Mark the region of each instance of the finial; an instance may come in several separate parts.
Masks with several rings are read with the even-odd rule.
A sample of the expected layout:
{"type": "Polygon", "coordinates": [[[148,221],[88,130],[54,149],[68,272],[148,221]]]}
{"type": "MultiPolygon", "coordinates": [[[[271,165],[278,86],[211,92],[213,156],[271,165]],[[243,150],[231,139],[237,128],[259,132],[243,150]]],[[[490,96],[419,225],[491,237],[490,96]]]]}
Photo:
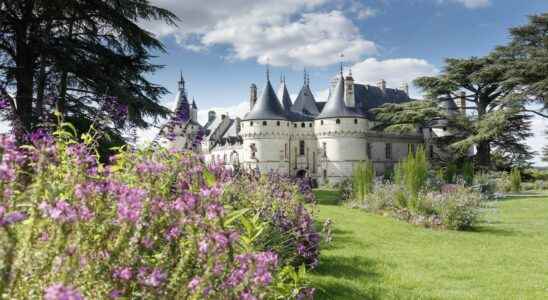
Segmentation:
{"type": "Polygon", "coordinates": [[[306,68],[304,68],[303,77],[304,77],[303,79],[303,83],[306,87],[307,83],[307,73],[306,68]]]}
{"type": "Polygon", "coordinates": [[[266,71],[266,77],[267,81],[270,81],[270,58],[267,58],[266,71]]]}
{"type": "Polygon", "coordinates": [[[349,71],[349,76],[352,77],[352,70],[350,66],[349,71]]]}
{"type": "Polygon", "coordinates": [[[185,90],[185,82],[183,77],[182,70],[180,72],[180,79],[178,83],[178,86],[179,90],[183,91],[184,94],[185,90]]]}
{"type": "Polygon", "coordinates": [[[344,55],[342,52],[340,55],[340,75],[343,76],[343,63],[344,55]]]}

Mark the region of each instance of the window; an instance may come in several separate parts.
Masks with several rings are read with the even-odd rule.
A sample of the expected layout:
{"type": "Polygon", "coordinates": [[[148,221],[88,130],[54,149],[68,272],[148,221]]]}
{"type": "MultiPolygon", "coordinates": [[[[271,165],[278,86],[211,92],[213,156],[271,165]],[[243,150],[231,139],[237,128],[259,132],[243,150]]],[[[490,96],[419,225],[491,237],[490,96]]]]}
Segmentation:
{"type": "Polygon", "coordinates": [[[320,123],[322,125],[324,125],[324,121],[322,119],[320,123]]]}
{"type": "Polygon", "coordinates": [[[340,124],[340,119],[336,119],[336,124],[340,124]]]}
{"type": "Polygon", "coordinates": [[[327,171],[325,168],[323,171],[323,178],[326,179],[327,177],[327,171]]]}
{"type": "Polygon", "coordinates": [[[297,124],[295,122],[294,127],[295,128],[297,128],[297,124]]]}
{"type": "Polygon", "coordinates": [[[250,126],[252,127],[253,126],[253,122],[250,122],[250,126]]]}
{"type": "Polygon", "coordinates": [[[284,149],[284,159],[287,159],[288,157],[288,145],[286,142],[284,149]]]}
{"type": "Polygon", "coordinates": [[[315,169],[317,169],[316,164],[316,152],[311,153],[313,154],[312,157],[312,164],[313,162],[312,172],[315,174],[317,170],[315,169]]]}
{"type": "Polygon", "coordinates": [[[311,128],[312,127],[312,123],[309,123],[309,127],[311,128]]]}
{"type": "Polygon", "coordinates": [[[280,121],[277,121],[276,125],[277,123],[277,126],[280,126],[280,121]]]}
{"type": "Polygon", "coordinates": [[[305,127],[305,123],[303,123],[305,122],[301,123],[301,127],[304,128],[305,127]]]}
{"type": "Polygon", "coordinates": [[[415,153],[415,144],[409,144],[408,147],[408,153],[415,153]]]}
{"type": "Polygon", "coordinates": [[[326,142],[323,142],[322,146],[323,150],[323,156],[326,157],[326,142]]]}
{"type": "Polygon", "coordinates": [[[303,140],[299,141],[299,155],[305,155],[305,142],[306,141],[303,140]]]}
{"type": "Polygon", "coordinates": [[[392,145],[390,143],[386,143],[385,148],[385,155],[386,159],[392,159],[392,145]]]}
{"type": "Polygon", "coordinates": [[[366,142],[366,152],[367,158],[371,160],[372,158],[371,145],[372,144],[368,142],[367,144],[366,142]]]}
{"type": "Polygon", "coordinates": [[[262,122],[263,126],[266,126],[268,124],[266,123],[268,122],[264,121],[262,122]]]}
{"type": "Polygon", "coordinates": [[[358,120],[356,119],[354,119],[354,124],[358,124],[358,120]]]}

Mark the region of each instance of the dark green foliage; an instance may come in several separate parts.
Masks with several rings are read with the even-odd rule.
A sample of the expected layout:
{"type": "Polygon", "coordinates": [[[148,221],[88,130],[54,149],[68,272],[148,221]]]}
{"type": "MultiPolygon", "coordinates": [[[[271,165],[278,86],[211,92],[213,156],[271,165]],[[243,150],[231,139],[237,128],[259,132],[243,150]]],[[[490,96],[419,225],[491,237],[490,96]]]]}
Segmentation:
{"type": "Polygon", "coordinates": [[[92,125],[110,136],[115,145],[134,127],[148,127],[151,119],[168,115],[168,110],[158,103],[161,96],[167,93],[166,89],[150,82],[145,76],[161,67],[150,62],[152,54],[164,51],[162,44],[153,34],[139,27],[139,22],[150,20],[173,24],[178,19],[168,11],[154,6],[147,0],[127,0],[113,1],[91,0],[82,1],[70,0],[56,0],[40,1],[30,0],[10,1],[0,0],[0,96],[8,98],[12,107],[11,120],[19,136],[51,122],[54,110],[58,110],[62,117],[73,122],[79,131],[84,132],[92,125]],[[127,115],[120,118],[104,107],[127,108],[127,115]],[[16,97],[10,97],[7,93],[13,93],[16,97]]]}
{"type": "Polygon", "coordinates": [[[446,166],[444,174],[444,179],[446,183],[454,183],[456,179],[457,171],[457,167],[454,163],[450,163],[446,166]]]}
{"type": "Polygon", "coordinates": [[[474,179],[474,167],[472,162],[468,161],[467,161],[463,163],[462,169],[462,173],[464,181],[467,186],[473,185],[474,179]]]}

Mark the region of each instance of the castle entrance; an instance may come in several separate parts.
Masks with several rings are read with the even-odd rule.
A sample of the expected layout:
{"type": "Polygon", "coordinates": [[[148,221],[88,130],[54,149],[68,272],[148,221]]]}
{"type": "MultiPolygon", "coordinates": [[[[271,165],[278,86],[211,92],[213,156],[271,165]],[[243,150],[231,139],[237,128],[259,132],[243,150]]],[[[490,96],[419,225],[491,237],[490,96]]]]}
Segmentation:
{"type": "Polygon", "coordinates": [[[300,169],[302,170],[297,171],[296,175],[298,179],[299,178],[304,178],[306,175],[306,170],[300,169]]]}

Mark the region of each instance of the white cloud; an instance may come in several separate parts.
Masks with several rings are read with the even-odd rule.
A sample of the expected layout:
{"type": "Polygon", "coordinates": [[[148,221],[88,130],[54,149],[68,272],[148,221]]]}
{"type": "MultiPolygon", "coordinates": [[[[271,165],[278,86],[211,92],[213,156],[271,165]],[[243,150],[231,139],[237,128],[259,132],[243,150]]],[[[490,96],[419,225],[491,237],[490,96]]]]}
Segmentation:
{"type": "Polygon", "coordinates": [[[486,7],[490,5],[490,0],[451,0],[451,1],[459,3],[465,6],[466,8],[473,9],[486,7]]]}
{"type": "Polygon", "coordinates": [[[355,64],[351,67],[354,79],[359,83],[376,84],[380,79],[384,79],[387,83],[387,87],[399,88],[402,83],[408,83],[410,87],[410,93],[411,97],[416,98],[420,97],[420,92],[412,86],[412,81],[416,78],[422,76],[429,76],[437,74],[438,72],[437,68],[433,65],[422,59],[410,58],[403,58],[382,60],[378,60],[374,58],[369,58],[355,64]]]}
{"type": "MultiPolygon", "coordinates": [[[[183,20],[178,28],[155,23],[143,24],[146,28],[160,36],[173,35],[187,48],[196,51],[201,51],[206,47],[216,45],[225,45],[230,48],[230,59],[254,59],[263,65],[269,60],[271,64],[282,66],[326,66],[339,61],[339,54],[344,53],[346,61],[356,61],[366,54],[374,54],[377,50],[376,44],[363,38],[357,26],[339,10],[326,11],[322,9],[328,0],[267,0],[259,1],[245,0],[201,1],[153,0],[153,4],[169,9],[178,15],[183,20]]],[[[372,9],[361,6],[355,13],[358,17],[368,17],[375,13],[372,9]]]]}
{"type": "Polygon", "coordinates": [[[233,118],[238,117],[242,118],[249,110],[250,105],[248,101],[242,102],[236,105],[225,107],[214,107],[207,109],[202,110],[198,110],[198,122],[201,124],[205,124],[208,119],[208,112],[212,110],[216,112],[217,117],[220,118],[222,114],[228,114],[229,117],[233,118]]]}

